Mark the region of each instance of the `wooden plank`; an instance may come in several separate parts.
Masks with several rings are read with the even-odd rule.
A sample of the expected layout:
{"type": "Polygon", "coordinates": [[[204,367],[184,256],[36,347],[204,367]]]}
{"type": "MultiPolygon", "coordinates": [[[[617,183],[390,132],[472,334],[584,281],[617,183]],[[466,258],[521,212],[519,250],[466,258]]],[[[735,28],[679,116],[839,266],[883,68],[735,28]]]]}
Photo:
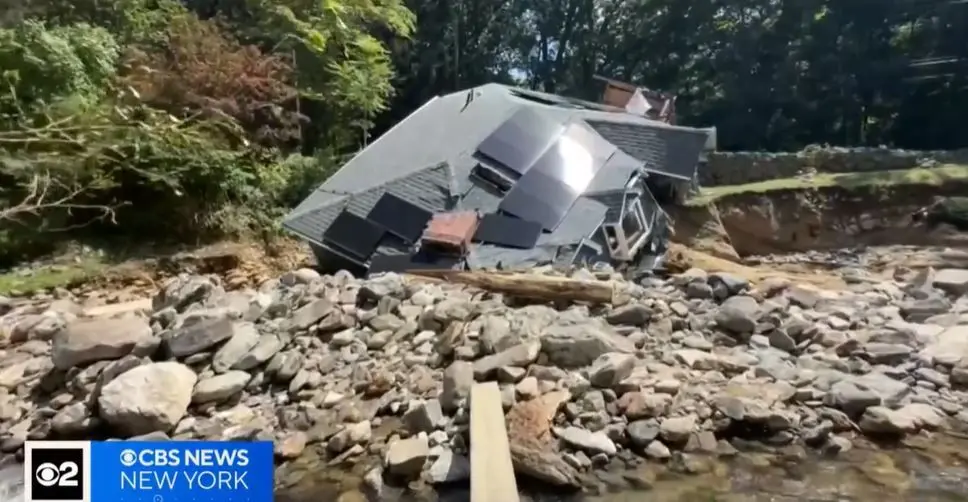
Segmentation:
{"type": "Polygon", "coordinates": [[[584,301],[596,304],[607,303],[614,303],[615,292],[612,284],[604,281],[588,281],[562,277],[537,275],[520,273],[496,273],[476,271],[434,270],[407,271],[411,275],[444,279],[451,282],[464,284],[486,290],[526,298],[557,301],[561,300],[584,301]]]}
{"type": "Polygon", "coordinates": [[[499,387],[496,382],[475,383],[471,390],[470,402],[471,408],[471,502],[520,502],[514,474],[499,387]]]}
{"type": "Polygon", "coordinates": [[[141,299],[117,304],[111,304],[91,307],[84,310],[83,315],[87,317],[108,317],[120,314],[138,311],[152,310],[152,298],[141,299]]]}

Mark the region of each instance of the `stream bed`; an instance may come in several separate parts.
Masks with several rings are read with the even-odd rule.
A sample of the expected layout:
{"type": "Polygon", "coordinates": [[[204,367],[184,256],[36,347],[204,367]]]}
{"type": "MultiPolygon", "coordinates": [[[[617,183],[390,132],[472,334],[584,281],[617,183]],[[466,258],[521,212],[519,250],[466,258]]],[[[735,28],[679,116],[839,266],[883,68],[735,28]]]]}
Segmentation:
{"type": "MultiPolygon", "coordinates": [[[[605,470],[595,474],[598,494],[558,494],[522,486],[522,502],[741,502],[846,502],[861,501],[952,502],[968,500],[968,441],[940,434],[932,438],[922,437],[910,438],[903,447],[883,449],[870,445],[857,447],[834,458],[825,457],[794,447],[758,452],[745,451],[728,460],[686,455],[675,458],[668,464],[646,463],[636,470],[605,470]]],[[[380,499],[366,498],[362,473],[366,469],[362,463],[355,470],[331,467],[309,455],[277,468],[277,502],[468,502],[468,486],[456,486],[435,491],[420,483],[407,487],[385,487],[380,499]]],[[[19,464],[0,467],[0,502],[23,502],[23,471],[19,464]]]]}

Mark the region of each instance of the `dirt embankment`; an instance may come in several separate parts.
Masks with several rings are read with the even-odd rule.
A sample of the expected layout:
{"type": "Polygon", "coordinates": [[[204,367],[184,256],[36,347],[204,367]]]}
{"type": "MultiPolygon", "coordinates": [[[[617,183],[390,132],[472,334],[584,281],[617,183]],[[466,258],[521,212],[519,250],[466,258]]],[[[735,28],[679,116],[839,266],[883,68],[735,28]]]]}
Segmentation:
{"type": "Polygon", "coordinates": [[[691,248],[720,258],[731,259],[747,256],[846,248],[864,245],[872,246],[895,245],[942,246],[968,248],[968,234],[943,225],[933,229],[913,221],[911,215],[929,204],[938,196],[963,196],[968,193],[968,183],[960,182],[936,186],[899,186],[835,187],[776,190],[758,193],[738,193],[722,197],[709,204],[701,206],[672,208],[670,212],[675,220],[676,234],[674,240],[691,248]]]}

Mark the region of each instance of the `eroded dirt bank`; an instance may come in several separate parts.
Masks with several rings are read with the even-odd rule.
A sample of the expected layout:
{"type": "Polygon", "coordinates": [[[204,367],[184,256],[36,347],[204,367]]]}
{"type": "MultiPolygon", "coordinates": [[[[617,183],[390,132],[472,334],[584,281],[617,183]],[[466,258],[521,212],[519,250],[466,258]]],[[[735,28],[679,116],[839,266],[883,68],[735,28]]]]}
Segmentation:
{"type": "Polygon", "coordinates": [[[746,256],[847,248],[859,246],[906,245],[968,248],[968,234],[943,226],[933,230],[912,221],[911,214],[932,203],[936,196],[968,195],[968,183],[952,183],[944,186],[850,187],[833,187],[805,190],[778,190],[762,193],[743,193],[725,196],[708,205],[703,206],[671,208],[670,212],[676,220],[676,241],[720,258],[733,259],[746,256]]]}

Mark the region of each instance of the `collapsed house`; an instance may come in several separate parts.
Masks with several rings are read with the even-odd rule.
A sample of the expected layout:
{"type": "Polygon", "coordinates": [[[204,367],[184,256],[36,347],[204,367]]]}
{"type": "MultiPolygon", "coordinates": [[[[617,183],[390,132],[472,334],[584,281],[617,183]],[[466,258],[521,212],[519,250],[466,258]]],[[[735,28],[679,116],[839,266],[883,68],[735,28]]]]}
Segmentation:
{"type": "Polygon", "coordinates": [[[610,262],[617,265],[651,268],[663,256],[671,225],[660,203],[673,201],[695,183],[698,162],[709,137],[709,131],[671,125],[622,108],[494,84],[487,85],[431,99],[352,158],[287,216],[282,225],[308,242],[322,269],[347,269],[358,273],[428,269],[518,268],[548,264],[610,262]]]}

